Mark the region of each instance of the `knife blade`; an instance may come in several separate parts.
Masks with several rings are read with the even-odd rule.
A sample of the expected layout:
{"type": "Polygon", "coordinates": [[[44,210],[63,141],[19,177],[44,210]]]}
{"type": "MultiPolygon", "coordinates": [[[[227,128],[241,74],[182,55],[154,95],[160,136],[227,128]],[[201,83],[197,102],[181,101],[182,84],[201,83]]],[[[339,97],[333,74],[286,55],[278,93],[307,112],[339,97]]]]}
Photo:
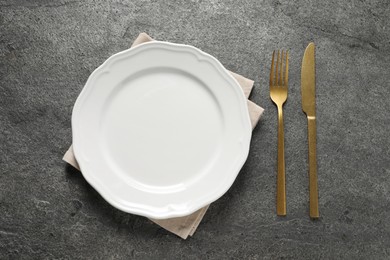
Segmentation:
{"type": "Polygon", "coordinates": [[[315,47],[314,43],[309,43],[306,49],[302,60],[301,77],[301,86],[302,106],[302,110],[306,113],[308,121],[308,134],[309,156],[309,186],[310,208],[310,218],[319,218],[318,195],[317,167],[316,156],[316,115],[315,82],[315,47]]]}

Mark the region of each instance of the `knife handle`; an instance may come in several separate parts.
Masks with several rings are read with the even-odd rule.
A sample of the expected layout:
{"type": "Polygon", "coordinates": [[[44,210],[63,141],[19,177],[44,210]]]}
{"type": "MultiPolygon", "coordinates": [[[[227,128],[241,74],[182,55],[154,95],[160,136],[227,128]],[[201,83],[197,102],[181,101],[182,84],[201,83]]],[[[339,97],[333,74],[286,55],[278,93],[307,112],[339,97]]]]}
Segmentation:
{"type": "Polygon", "coordinates": [[[278,156],[277,179],[277,215],[280,216],[285,216],[286,214],[286,197],[285,176],[285,164],[284,141],[284,131],[283,112],[282,107],[278,107],[278,156]]]}
{"type": "Polygon", "coordinates": [[[309,183],[310,205],[310,218],[319,218],[318,195],[317,171],[316,152],[316,121],[315,117],[308,117],[308,134],[309,156],[309,183]]]}

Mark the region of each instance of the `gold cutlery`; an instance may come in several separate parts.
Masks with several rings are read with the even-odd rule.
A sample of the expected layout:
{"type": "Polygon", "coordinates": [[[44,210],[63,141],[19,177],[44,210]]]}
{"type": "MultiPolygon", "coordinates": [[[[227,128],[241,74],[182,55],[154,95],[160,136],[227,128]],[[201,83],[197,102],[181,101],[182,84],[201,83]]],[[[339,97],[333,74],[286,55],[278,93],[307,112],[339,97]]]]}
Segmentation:
{"type": "Polygon", "coordinates": [[[308,134],[309,156],[309,177],[310,211],[310,218],[319,218],[318,197],[317,171],[316,154],[316,114],[315,91],[315,47],[314,43],[310,43],[307,47],[304,54],[302,62],[301,79],[302,110],[306,113],[308,121],[308,134]]]}
{"type": "Polygon", "coordinates": [[[276,65],[275,62],[275,51],[273,52],[272,59],[270,74],[270,97],[277,107],[278,111],[278,156],[277,179],[277,194],[276,198],[277,202],[277,215],[282,216],[286,216],[286,198],[285,175],[285,167],[284,144],[284,136],[283,113],[283,105],[287,99],[288,88],[288,52],[281,51],[277,50],[276,65]],[[283,71],[284,65],[285,67],[283,71]]]}

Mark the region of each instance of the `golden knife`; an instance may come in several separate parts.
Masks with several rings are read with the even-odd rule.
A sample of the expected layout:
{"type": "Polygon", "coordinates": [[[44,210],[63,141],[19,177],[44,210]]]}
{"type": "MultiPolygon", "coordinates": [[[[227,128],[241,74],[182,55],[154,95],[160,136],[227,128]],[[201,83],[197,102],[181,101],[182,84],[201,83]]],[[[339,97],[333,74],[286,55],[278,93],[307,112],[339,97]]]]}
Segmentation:
{"type": "Polygon", "coordinates": [[[315,47],[314,43],[309,43],[305,51],[302,62],[301,77],[301,85],[302,107],[303,111],[306,113],[308,121],[308,133],[309,155],[309,176],[310,210],[310,218],[319,218],[318,197],[317,171],[316,154],[316,113],[315,90],[315,47]]]}

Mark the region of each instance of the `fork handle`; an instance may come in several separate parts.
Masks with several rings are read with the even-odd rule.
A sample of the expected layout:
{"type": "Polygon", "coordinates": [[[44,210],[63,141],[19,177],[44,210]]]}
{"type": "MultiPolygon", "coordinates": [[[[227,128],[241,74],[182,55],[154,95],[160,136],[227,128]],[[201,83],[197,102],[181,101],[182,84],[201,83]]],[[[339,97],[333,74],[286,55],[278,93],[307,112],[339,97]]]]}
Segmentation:
{"type": "Polygon", "coordinates": [[[284,128],[283,115],[283,111],[281,106],[278,106],[278,151],[277,184],[277,215],[281,216],[285,216],[286,214],[286,196],[285,175],[285,165],[284,142],[284,128]]]}
{"type": "Polygon", "coordinates": [[[309,186],[310,208],[310,218],[319,218],[318,194],[317,172],[316,151],[316,121],[315,117],[308,117],[308,134],[309,156],[309,186]]]}

